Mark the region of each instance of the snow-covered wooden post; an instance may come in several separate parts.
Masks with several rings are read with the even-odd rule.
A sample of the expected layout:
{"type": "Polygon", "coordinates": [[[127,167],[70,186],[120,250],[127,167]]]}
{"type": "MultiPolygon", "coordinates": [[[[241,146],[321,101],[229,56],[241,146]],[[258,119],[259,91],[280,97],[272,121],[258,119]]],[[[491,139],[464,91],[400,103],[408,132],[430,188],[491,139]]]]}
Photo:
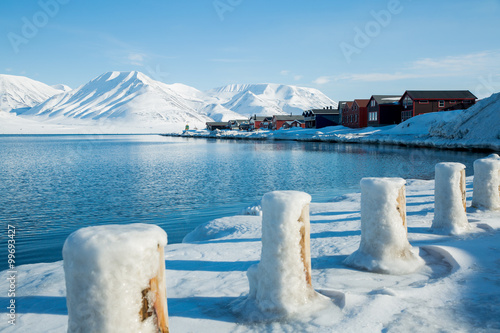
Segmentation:
{"type": "Polygon", "coordinates": [[[465,165],[458,163],[438,163],[435,167],[435,204],[434,219],[432,225],[432,229],[436,231],[448,234],[460,234],[469,230],[470,226],[467,219],[466,210],[466,192],[465,165]]]}
{"type": "Polygon", "coordinates": [[[311,196],[303,192],[291,191],[276,191],[265,194],[262,199],[262,244],[261,261],[257,264],[250,267],[247,273],[250,287],[249,299],[254,299],[261,311],[286,314],[293,311],[297,306],[304,305],[317,295],[311,284],[310,231],[309,208],[311,196]]]}
{"type": "Polygon", "coordinates": [[[363,178],[360,183],[361,187],[361,240],[359,249],[346,258],[345,263],[350,266],[360,269],[381,273],[394,274],[405,274],[413,272],[420,268],[424,263],[423,259],[412,252],[412,248],[407,238],[406,215],[405,180],[401,178],[363,178]]]}
{"type": "Polygon", "coordinates": [[[77,230],[68,237],[63,248],[64,267],[67,293],[68,321],[68,332],[168,332],[168,319],[166,297],[164,247],[167,243],[167,234],[156,225],[138,224],[129,225],[111,225],[90,227],[77,230]]]}
{"type": "Polygon", "coordinates": [[[472,204],[473,207],[493,210],[500,210],[500,158],[495,153],[485,158],[476,160],[474,163],[473,197],[472,204]]]}

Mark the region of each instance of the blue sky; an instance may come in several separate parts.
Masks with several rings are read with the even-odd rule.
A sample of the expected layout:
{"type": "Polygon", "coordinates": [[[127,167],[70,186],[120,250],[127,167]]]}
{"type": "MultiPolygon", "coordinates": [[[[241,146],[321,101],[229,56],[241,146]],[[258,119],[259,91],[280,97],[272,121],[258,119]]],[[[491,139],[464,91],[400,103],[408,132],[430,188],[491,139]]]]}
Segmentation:
{"type": "Polygon", "coordinates": [[[500,90],[500,0],[465,1],[461,0],[392,0],[376,1],[290,0],[286,1],[242,0],[143,1],[45,0],[36,1],[2,0],[0,4],[0,73],[26,76],[50,84],[64,83],[74,88],[105,72],[138,70],[155,79],[168,83],[180,82],[204,90],[232,83],[279,83],[318,88],[335,101],[369,97],[373,94],[401,94],[407,89],[468,89],[481,98],[500,90]]]}

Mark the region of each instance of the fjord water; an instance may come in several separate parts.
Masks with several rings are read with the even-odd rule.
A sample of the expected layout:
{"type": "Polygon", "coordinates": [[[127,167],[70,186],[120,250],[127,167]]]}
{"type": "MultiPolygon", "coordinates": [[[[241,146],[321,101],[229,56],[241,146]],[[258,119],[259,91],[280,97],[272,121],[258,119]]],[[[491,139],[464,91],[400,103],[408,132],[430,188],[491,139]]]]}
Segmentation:
{"type": "Polygon", "coordinates": [[[472,175],[472,162],[486,154],[482,153],[369,145],[279,141],[242,141],[177,138],[151,135],[147,136],[103,135],[97,136],[0,136],[0,218],[4,230],[0,240],[0,247],[5,255],[0,268],[7,269],[7,224],[16,227],[16,265],[60,260],[63,243],[68,235],[79,228],[103,224],[148,223],[157,224],[168,232],[169,244],[180,242],[185,235],[199,225],[219,217],[236,215],[243,209],[259,200],[266,192],[274,190],[300,190],[311,194],[314,202],[327,201],[345,193],[359,191],[359,182],[362,177],[383,176],[424,179],[432,179],[434,175],[434,164],[446,161],[464,163],[467,167],[467,175],[472,175]]]}

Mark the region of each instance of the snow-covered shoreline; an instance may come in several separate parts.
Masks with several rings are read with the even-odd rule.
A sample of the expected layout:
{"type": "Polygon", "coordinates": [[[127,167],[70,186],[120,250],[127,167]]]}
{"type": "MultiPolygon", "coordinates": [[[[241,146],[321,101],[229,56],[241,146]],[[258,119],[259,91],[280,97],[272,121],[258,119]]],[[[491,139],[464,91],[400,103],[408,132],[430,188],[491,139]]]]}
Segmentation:
{"type": "MultiPolygon", "coordinates": [[[[461,236],[446,236],[433,233],[430,229],[434,215],[434,181],[407,180],[407,206],[408,238],[413,247],[425,261],[425,266],[416,273],[405,275],[385,275],[354,270],[343,265],[344,259],[358,248],[360,239],[360,193],[355,193],[334,198],[329,203],[311,203],[311,233],[312,285],[320,293],[330,298],[340,311],[334,313],[322,311],[277,322],[250,322],[243,320],[233,310],[236,303],[248,294],[249,288],[246,270],[261,259],[261,216],[237,216],[218,219],[201,226],[187,236],[182,244],[167,245],[165,249],[168,305],[171,332],[235,332],[272,331],[329,332],[334,331],[357,332],[432,332],[443,331],[466,332],[488,332],[500,330],[500,287],[497,282],[500,272],[498,245],[500,241],[500,211],[484,211],[470,208],[472,196],[472,177],[468,177],[466,182],[468,211],[467,216],[472,228],[471,232],[461,236]]],[[[9,325],[6,320],[0,322],[0,332],[65,332],[67,327],[66,291],[62,261],[27,265],[17,267],[16,306],[18,316],[16,326],[9,325]]],[[[0,288],[8,290],[8,271],[1,271],[0,276],[0,288]]],[[[9,300],[5,296],[0,299],[5,319],[9,300]]]]}
{"type": "Polygon", "coordinates": [[[382,128],[366,128],[362,130],[355,130],[340,126],[319,129],[292,129],[272,131],[243,132],[239,131],[217,131],[195,130],[185,131],[181,133],[169,133],[160,135],[175,137],[236,140],[273,140],[313,142],[341,143],[364,144],[374,144],[393,145],[422,148],[431,148],[461,150],[490,151],[500,151],[500,142],[485,143],[479,142],[472,142],[465,140],[454,140],[434,138],[430,136],[421,135],[390,135],[385,133],[396,126],[389,126],[382,128]]]}
{"type": "Polygon", "coordinates": [[[315,141],[324,142],[351,143],[384,144],[434,148],[469,150],[477,150],[500,151],[500,92],[479,102],[467,110],[449,111],[424,114],[412,118],[398,125],[392,125],[380,127],[370,127],[359,129],[353,129],[342,126],[329,127],[318,129],[303,129],[299,128],[282,130],[246,132],[242,131],[221,131],[193,130],[175,133],[163,134],[169,136],[221,139],[275,140],[315,141]]]}

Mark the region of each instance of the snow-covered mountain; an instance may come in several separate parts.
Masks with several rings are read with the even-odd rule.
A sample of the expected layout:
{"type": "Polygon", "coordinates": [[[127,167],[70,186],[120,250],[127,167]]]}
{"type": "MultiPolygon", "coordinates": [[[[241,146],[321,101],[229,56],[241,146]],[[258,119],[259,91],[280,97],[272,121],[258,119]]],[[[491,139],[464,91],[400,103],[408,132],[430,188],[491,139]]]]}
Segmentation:
{"type": "Polygon", "coordinates": [[[81,87],[53,97],[38,105],[22,113],[23,116],[43,116],[47,118],[68,118],[88,120],[112,120],[170,123],[202,123],[212,120],[196,111],[205,103],[197,94],[184,85],[168,85],[154,80],[139,72],[108,72],[92,80],[81,87]]]}
{"type": "Polygon", "coordinates": [[[30,108],[39,104],[51,97],[57,94],[61,93],[61,91],[38,81],[33,80],[26,77],[10,75],[0,74],[0,111],[4,111],[8,112],[14,109],[25,108],[30,108]]]}
{"type": "Polygon", "coordinates": [[[274,84],[259,84],[231,85],[203,92],[197,89],[180,83],[166,84],[152,79],[142,73],[134,72],[108,72],[73,90],[65,85],[59,85],[51,87],[26,78],[19,77],[19,81],[26,84],[19,84],[14,88],[3,89],[9,93],[5,98],[8,111],[14,109],[20,123],[24,119],[40,121],[46,126],[57,124],[89,128],[98,127],[100,132],[124,132],[128,133],[150,131],[154,128],[164,132],[167,125],[174,125],[180,130],[187,123],[193,128],[204,127],[207,121],[227,121],[231,119],[247,118],[254,115],[300,114],[306,109],[328,106],[337,106],[335,102],[316,89],[274,84]]]}
{"type": "Polygon", "coordinates": [[[277,114],[300,114],[305,110],[313,108],[322,108],[326,106],[332,106],[336,107],[338,104],[329,98],[317,89],[277,84],[234,84],[206,91],[206,94],[216,99],[216,104],[220,105],[226,109],[234,111],[241,115],[248,117],[256,114],[269,116],[277,114]]]}

